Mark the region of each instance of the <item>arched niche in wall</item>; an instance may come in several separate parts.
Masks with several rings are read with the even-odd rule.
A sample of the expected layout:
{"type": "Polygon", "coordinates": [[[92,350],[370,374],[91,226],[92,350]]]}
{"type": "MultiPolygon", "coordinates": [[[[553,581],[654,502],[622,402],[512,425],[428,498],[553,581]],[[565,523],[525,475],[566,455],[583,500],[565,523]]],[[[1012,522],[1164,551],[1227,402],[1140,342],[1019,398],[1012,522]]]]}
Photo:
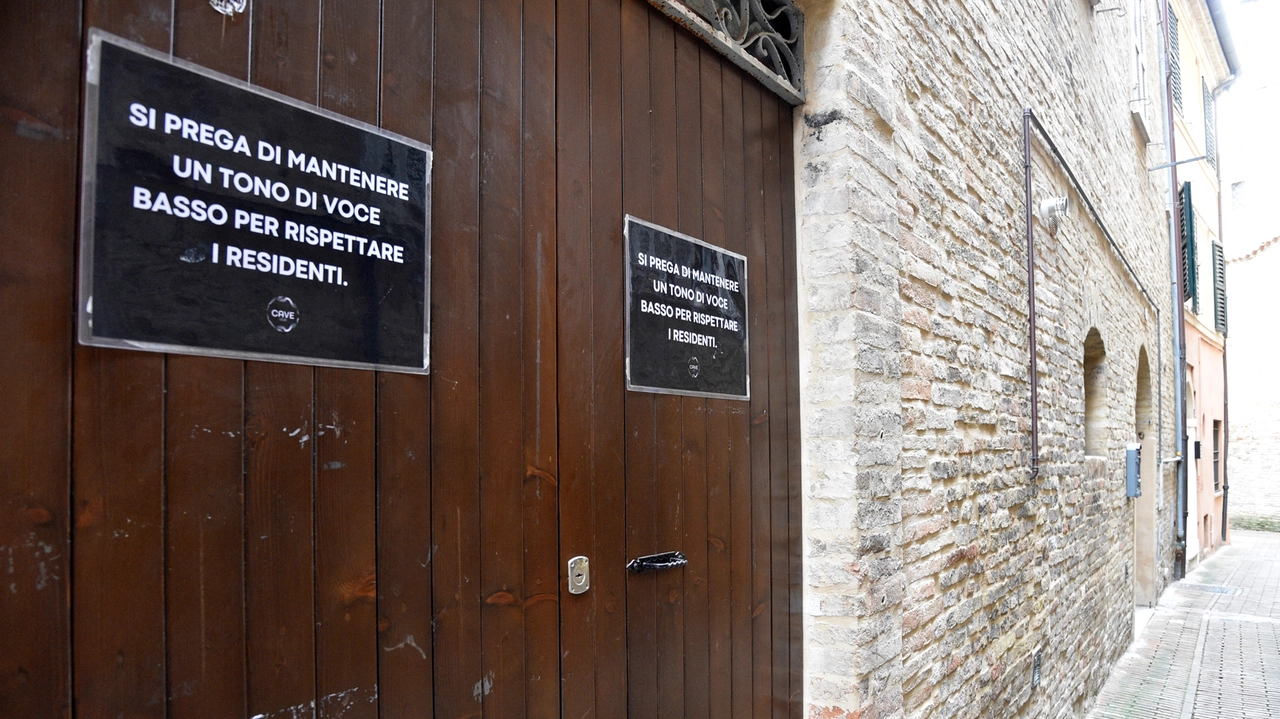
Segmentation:
{"type": "Polygon", "coordinates": [[[1107,452],[1107,440],[1106,357],[1105,347],[1099,331],[1095,328],[1091,328],[1085,337],[1084,348],[1085,455],[1105,456],[1107,452]]]}
{"type": "Polygon", "coordinates": [[[1154,429],[1153,418],[1150,371],[1148,359],[1145,347],[1139,348],[1136,382],[1135,405],[1134,419],[1135,423],[1134,440],[1140,442],[1144,440],[1146,434],[1154,429]]]}

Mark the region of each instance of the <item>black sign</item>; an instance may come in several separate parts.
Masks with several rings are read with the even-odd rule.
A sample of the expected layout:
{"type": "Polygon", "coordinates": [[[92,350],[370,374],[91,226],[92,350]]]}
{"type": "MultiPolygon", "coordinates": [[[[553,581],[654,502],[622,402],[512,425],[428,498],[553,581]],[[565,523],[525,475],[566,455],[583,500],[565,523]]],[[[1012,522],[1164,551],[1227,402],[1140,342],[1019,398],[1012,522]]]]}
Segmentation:
{"type": "Polygon", "coordinates": [[[746,257],[628,216],[625,225],[628,296],[627,333],[627,389],[664,393],[749,399],[746,284],[746,257]]]}
{"type": "Polygon", "coordinates": [[[87,344],[425,373],[429,358],[428,306],[430,150],[427,146],[170,58],[96,31],[92,34],[87,76],[82,233],[80,340],[87,344]]]}

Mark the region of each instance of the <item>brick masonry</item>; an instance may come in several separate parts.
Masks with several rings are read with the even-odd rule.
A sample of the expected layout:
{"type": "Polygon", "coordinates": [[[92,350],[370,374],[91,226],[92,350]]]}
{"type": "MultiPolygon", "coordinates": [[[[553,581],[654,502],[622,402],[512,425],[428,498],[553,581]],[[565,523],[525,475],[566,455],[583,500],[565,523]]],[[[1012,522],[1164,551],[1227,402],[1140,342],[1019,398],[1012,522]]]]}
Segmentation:
{"type": "MultiPolygon", "coordinates": [[[[1173,411],[1164,186],[1145,167],[1160,163],[1161,148],[1145,149],[1130,117],[1129,20],[1115,13],[1096,14],[1081,0],[1022,3],[908,0],[828,0],[805,3],[808,100],[797,121],[802,412],[804,438],[807,716],[818,718],[1058,716],[1087,711],[1132,634],[1134,508],[1124,495],[1123,445],[1135,438],[1135,394],[1139,352],[1146,351],[1152,388],[1163,388],[1165,457],[1172,447],[1173,411]],[[1042,143],[1035,142],[1033,201],[1068,194],[1075,209],[1055,236],[1036,222],[1042,474],[1029,482],[1029,404],[1021,112],[1029,104],[1043,120],[1159,308],[1163,334],[1152,311],[1042,143]],[[1095,326],[1103,336],[1106,457],[1084,458],[1084,336],[1095,326]],[[1042,683],[1031,689],[1031,656],[1041,650],[1042,683]]],[[[1167,583],[1173,555],[1174,471],[1170,464],[1155,491],[1159,589],[1167,583]]],[[[1153,22],[1144,40],[1157,58],[1153,22]]]]}

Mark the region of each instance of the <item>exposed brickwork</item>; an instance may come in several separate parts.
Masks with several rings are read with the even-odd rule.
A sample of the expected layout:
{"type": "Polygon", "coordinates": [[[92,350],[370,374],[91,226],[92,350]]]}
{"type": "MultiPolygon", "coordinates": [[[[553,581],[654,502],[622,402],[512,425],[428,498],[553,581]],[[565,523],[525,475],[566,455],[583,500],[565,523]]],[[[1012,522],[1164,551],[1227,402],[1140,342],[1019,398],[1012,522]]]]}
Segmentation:
{"type": "MultiPolygon", "coordinates": [[[[998,4],[917,0],[837,0],[806,5],[809,100],[797,125],[800,226],[799,270],[805,485],[807,713],[812,718],[1056,716],[1067,706],[1083,714],[1130,639],[1133,604],[1133,503],[1124,497],[1123,444],[1133,440],[1137,357],[1145,346],[1155,389],[1164,388],[1164,446],[1172,447],[1172,367],[1168,343],[1168,262],[1163,189],[1145,168],[1160,161],[1137,140],[1129,114],[1128,23],[1114,14],[1096,15],[1078,0],[998,4]],[[1054,237],[1037,222],[1042,471],[1029,482],[1029,410],[1021,111],[1025,104],[1036,109],[1162,312],[1164,335],[1147,304],[1043,145],[1035,143],[1033,199],[1069,194],[1076,208],[1054,237]],[[1105,346],[1106,457],[1084,458],[1084,338],[1096,326],[1105,346]],[[1031,690],[1031,655],[1043,650],[1042,684],[1031,690]]],[[[1173,466],[1156,486],[1160,588],[1172,564],[1173,466]]]]}

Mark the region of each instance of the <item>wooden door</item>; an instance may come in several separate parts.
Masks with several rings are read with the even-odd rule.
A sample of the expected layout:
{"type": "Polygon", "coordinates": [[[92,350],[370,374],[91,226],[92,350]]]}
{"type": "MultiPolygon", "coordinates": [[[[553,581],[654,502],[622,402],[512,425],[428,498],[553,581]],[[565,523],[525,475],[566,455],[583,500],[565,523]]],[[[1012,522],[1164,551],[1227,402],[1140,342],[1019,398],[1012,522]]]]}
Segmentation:
{"type": "Polygon", "coordinates": [[[559,177],[561,488],[561,561],[580,553],[591,557],[593,587],[587,594],[563,597],[564,716],[701,717],[798,716],[801,690],[798,458],[791,108],[643,1],[620,3],[562,2],[559,62],[559,177]],[[750,402],[623,391],[624,309],[622,215],[634,215],[749,257],[750,402]],[[684,568],[628,577],[624,565],[633,557],[681,549],[690,561],[684,568]]]}
{"type": "Polygon", "coordinates": [[[0,13],[0,148],[0,210],[9,230],[0,234],[0,398],[0,556],[10,589],[0,593],[0,717],[341,717],[798,716],[800,683],[798,447],[791,108],[641,0],[251,0],[244,14],[223,18],[204,0],[89,0],[83,4],[12,1],[0,13]],[[80,347],[74,344],[75,250],[84,36],[91,26],[433,145],[432,375],[418,376],[80,347]],[[751,402],[626,393],[623,381],[622,220],[627,212],[750,256],[751,402]],[[628,558],[667,549],[682,549],[692,560],[685,570],[632,577],[623,569],[628,558]],[[592,558],[593,587],[583,596],[566,593],[565,561],[581,553],[592,558]]]}

